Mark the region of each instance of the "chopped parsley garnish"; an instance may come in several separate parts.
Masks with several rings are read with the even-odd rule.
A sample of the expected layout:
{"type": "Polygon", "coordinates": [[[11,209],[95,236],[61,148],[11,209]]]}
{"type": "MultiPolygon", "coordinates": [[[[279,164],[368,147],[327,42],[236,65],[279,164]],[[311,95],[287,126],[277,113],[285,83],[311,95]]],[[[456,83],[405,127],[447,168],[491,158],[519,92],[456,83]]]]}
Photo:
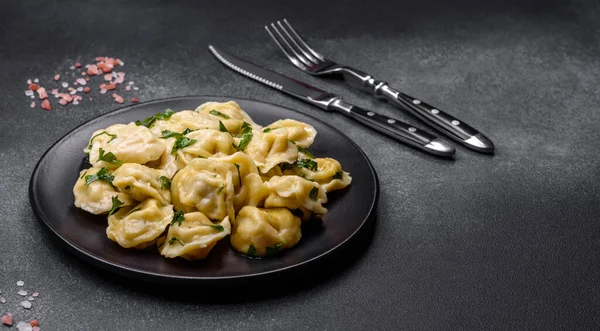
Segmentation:
{"type": "Polygon", "coordinates": [[[208,225],[216,229],[220,232],[224,231],[224,227],[220,225],[208,225]]]}
{"type": "Polygon", "coordinates": [[[181,226],[182,223],[185,219],[183,211],[179,210],[174,213],[173,218],[170,224],[173,225],[177,224],[177,225],[181,226]]]}
{"type": "Polygon", "coordinates": [[[163,139],[172,138],[179,138],[184,136],[189,133],[193,131],[193,130],[187,128],[181,133],[179,133],[168,130],[165,130],[161,131],[162,136],[160,137],[163,139]]]}
{"type": "Polygon", "coordinates": [[[185,244],[182,240],[175,236],[174,236],[168,241],[169,245],[173,245],[176,241],[177,242],[183,246],[185,246],[185,244]]]}
{"type": "Polygon", "coordinates": [[[318,169],[318,164],[316,161],[309,159],[300,159],[295,162],[297,168],[306,168],[312,171],[317,171],[318,169]]]}
{"type": "Polygon", "coordinates": [[[332,179],[342,179],[343,176],[343,172],[341,171],[337,171],[332,177],[332,179]]]}
{"type": "Polygon", "coordinates": [[[222,185],[217,189],[216,193],[219,194],[222,192],[225,187],[226,186],[222,185]]]}
{"type": "Polygon", "coordinates": [[[105,131],[102,132],[96,135],[91,138],[88,147],[88,149],[91,149],[93,144],[93,140],[97,137],[104,134],[112,138],[106,143],[109,143],[117,137],[117,135],[115,134],[110,134],[105,131]]]}
{"type": "Polygon", "coordinates": [[[183,136],[178,138],[177,139],[170,154],[176,154],[177,150],[190,146],[197,142],[197,140],[188,138],[188,137],[183,136]]]}
{"type": "Polygon", "coordinates": [[[288,170],[294,168],[295,166],[295,164],[285,163],[280,163],[279,166],[282,171],[288,170]]]}
{"type": "Polygon", "coordinates": [[[87,173],[87,171],[85,171],[79,178],[79,179],[83,179],[84,177],[87,173]]]}
{"type": "Polygon", "coordinates": [[[304,148],[300,146],[297,146],[298,151],[303,153],[311,158],[314,158],[314,156],[311,152],[304,148]]]}
{"type": "Polygon", "coordinates": [[[170,189],[171,185],[171,182],[169,178],[165,176],[161,176],[160,175],[159,180],[161,184],[161,189],[170,189]]]}
{"type": "Polygon", "coordinates": [[[158,113],[145,119],[142,121],[137,121],[134,123],[138,126],[144,126],[150,129],[157,120],[165,120],[170,118],[174,113],[171,109],[167,109],[166,108],[165,113],[158,113]]]}
{"type": "Polygon", "coordinates": [[[317,200],[319,191],[317,187],[313,187],[310,192],[309,195],[310,199],[314,201],[316,201],[317,200]]]}
{"type": "Polygon", "coordinates": [[[119,209],[123,204],[118,198],[118,196],[113,196],[112,199],[112,207],[108,215],[109,217],[119,209]]]}
{"type": "Polygon", "coordinates": [[[304,217],[304,214],[302,210],[298,208],[296,209],[290,210],[293,215],[300,218],[304,217]]]}
{"type": "Polygon", "coordinates": [[[84,177],[86,182],[85,185],[88,185],[93,182],[98,180],[100,181],[104,181],[108,183],[112,186],[112,180],[114,179],[114,175],[111,173],[107,167],[102,167],[96,174],[92,175],[87,175],[84,177]]]}
{"type": "Polygon", "coordinates": [[[242,134],[243,133],[247,133],[252,131],[252,126],[248,123],[244,121],[241,127],[242,134]]]}
{"type": "Polygon", "coordinates": [[[295,142],[291,140],[288,141],[290,142],[295,145],[296,145],[296,142],[295,142]]]}
{"type": "Polygon", "coordinates": [[[252,140],[253,134],[251,130],[242,134],[241,139],[236,149],[240,151],[244,151],[244,150],[250,142],[252,140]]]}
{"type": "Polygon", "coordinates": [[[219,116],[225,119],[230,119],[230,116],[227,115],[223,113],[216,110],[212,110],[208,112],[211,114],[217,116],[219,116]]]}
{"type": "Polygon", "coordinates": [[[266,251],[267,255],[270,255],[275,254],[279,252],[281,247],[285,242],[284,243],[283,241],[276,244],[272,247],[266,247],[266,251]]]}
{"type": "Polygon", "coordinates": [[[99,156],[98,161],[104,161],[112,164],[119,165],[124,162],[121,160],[117,160],[115,155],[111,152],[109,152],[105,154],[105,151],[101,148],[99,148],[99,156]]]}
{"type": "Polygon", "coordinates": [[[252,243],[251,243],[246,254],[246,255],[254,257],[259,255],[257,250],[252,243]]]}
{"type": "Polygon", "coordinates": [[[276,127],[272,128],[266,128],[262,131],[265,133],[267,133],[271,131],[272,130],[279,129],[276,127]]]}
{"type": "Polygon", "coordinates": [[[198,155],[197,158],[207,159],[205,158],[207,157],[200,155],[198,155]]]}
{"type": "Polygon", "coordinates": [[[227,133],[229,133],[229,132],[222,122],[219,119],[219,131],[227,133]]]}

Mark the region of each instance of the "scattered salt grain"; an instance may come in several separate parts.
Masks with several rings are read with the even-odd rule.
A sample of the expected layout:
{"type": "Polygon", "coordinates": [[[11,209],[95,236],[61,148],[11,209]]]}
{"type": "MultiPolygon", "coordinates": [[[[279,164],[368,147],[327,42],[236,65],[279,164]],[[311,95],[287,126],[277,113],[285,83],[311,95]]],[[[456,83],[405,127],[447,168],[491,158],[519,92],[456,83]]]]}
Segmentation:
{"type": "Polygon", "coordinates": [[[64,88],[66,88],[70,85],[66,82],[62,82],[61,86],[64,88]]]}
{"type": "Polygon", "coordinates": [[[26,296],[27,295],[27,291],[21,289],[21,290],[18,291],[18,294],[22,296],[26,296]]]}
{"type": "Polygon", "coordinates": [[[25,281],[21,281],[21,280],[17,282],[17,286],[21,287],[24,286],[25,283],[23,282],[25,281]]]}
{"type": "Polygon", "coordinates": [[[124,103],[124,98],[119,95],[115,93],[114,94],[113,92],[112,97],[116,100],[114,101],[120,104],[124,103]]]}
{"type": "Polygon", "coordinates": [[[77,64],[76,62],[74,66],[76,67],[74,68],[81,68],[82,67],[81,63],[77,62],[77,64]]]}
{"type": "Polygon", "coordinates": [[[4,297],[0,297],[0,303],[5,304],[6,303],[6,299],[4,297]]]}
{"type": "Polygon", "coordinates": [[[129,80],[128,85],[133,85],[134,83],[134,81],[130,81],[129,80]]]}
{"type": "Polygon", "coordinates": [[[107,81],[111,81],[113,77],[114,72],[113,74],[105,74],[104,76],[104,80],[107,81]]]}
{"type": "Polygon", "coordinates": [[[32,331],[40,331],[40,328],[36,326],[32,328],[32,331]]]}
{"type": "Polygon", "coordinates": [[[80,86],[80,88],[79,86],[76,90],[79,92],[81,92],[85,89],[84,88],[80,86]]]}
{"type": "Polygon", "coordinates": [[[34,83],[39,83],[39,79],[37,78],[35,78],[34,81],[34,83]]]}
{"type": "Polygon", "coordinates": [[[13,321],[12,317],[12,313],[8,312],[10,313],[8,313],[2,317],[2,323],[8,326],[12,326],[13,321]]]}
{"type": "Polygon", "coordinates": [[[32,296],[30,296],[26,299],[29,301],[33,301],[36,299],[32,296]]]}
{"type": "Polygon", "coordinates": [[[78,105],[79,103],[79,101],[77,100],[75,100],[71,103],[74,105],[78,105]]]}
{"type": "Polygon", "coordinates": [[[19,322],[17,325],[17,330],[20,331],[33,331],[33,327],[28,323],[24,322],[19,322]]]}
{"type": "Polygon", "coordinates": [[[81,75],[81,76],[85,76],[88,74],[86,72],[82,72],[81,75]]]}
{"type": "Polygon", "coordinates": [[[48,95],[46,89],[44,87],[40,87],[37,91],[39,98],[43,100],[48,98],[48,95]]]}
{"type": "Polygon", "coordinates": [[[58,89],[52,89],[51,92],[51,94],[56,95],[58,93],[58,89]]]}
{"type": "Polygon", "coordinates": [[[77,93],[77,92],[78,91],[74,89],[69,92],[72,96],[73,95],[77,93]]]}
{"type": "Polygon", "coordinates": [[[124,66],[124,62],[122,61],[120,61],[119,64],[120,66],[124,66]]]}
{"type": "Polygon", "coordinates": [[[32,99],[35,99],[35,96],[33,95],[29,97],[32,99]]]}
{"type": "Polygon", "coordinates": [[[26,309],[31,309],[32,305],[33,304],[29,301],[22,301],[21,304],[22,307],[26,309]]]}
{"type": "Polygon", "coordinates": [[[47,110],[52,110],[51,105],[48,99],[45,99],[41,104],[41,108],[47,110]]]}
{"type": "Polygon", "coordinates": [[[126,86],[125,89],[127,91],[131,91],[131,86],[126,86]]]}
{"type": "Polygon", "coordinates": [[[32,96],[34,95],[34,91],[28,89],[28,90],[25,91],[25,95],[28,96],[32,96]]]}
{"type": "Polygon", "coordinates": [[[139,87],[135,86],[134,85],[133,90],[137,91],[138,89],[139,91],[139,87]]]}
{"type": "Polygon", "coordinates": [[[79,78],[78,80],[77,78],[77,83],[79,83],[81,85],[86,85],[87,83],[85,79],[81,78],[79,78]]]}
{"type": "Polygon", "coordinates": [[[31,295],[34,297],[38,297],[39,296],[39,292],[35,292],[31,295]]]}
{"type": "Polygon", "coordinates": [[[39,325],[39,321],[35,319],[32,320],[28,323],[33,327],[38,327],[39,325]]]}
{"type": "Polygon", "coordinates": [[[60,76],[61,75],[57,74],[54,76],[54,80],[56,81],[60,80],[60,76]]]}
{"type": "Polygon", "coordinates": [[[36,104],[35,102],[31,102],[30,106],[31,108],[35,108],[36,104]]]}
{"type": "Polygon", "coordinates": [[[70,69],[70,70],[74,70],[75,68],[75,66],[71,66],[70,69]]]}
{"type": "Polygon", "coordinates": [[[28,85],[33,83],[31,79],[28,79],[27,82],[28,85]]]}
{"type": "Polygon", "coordinates": [[[104,94],[108,91],[105,89],[101,89],[100,92],[102,94],[104,94]]]}

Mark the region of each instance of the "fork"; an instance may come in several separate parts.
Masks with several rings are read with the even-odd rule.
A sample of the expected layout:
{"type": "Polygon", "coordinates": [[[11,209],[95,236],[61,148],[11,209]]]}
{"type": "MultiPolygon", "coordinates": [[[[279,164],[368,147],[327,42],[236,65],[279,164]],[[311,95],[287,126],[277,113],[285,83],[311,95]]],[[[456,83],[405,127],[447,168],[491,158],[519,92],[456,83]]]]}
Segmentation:
{"type": "Polygon", "coordinates": [[[418,99],[391,88],[386,82],[377,80],[373,76],[348,66],[339,64],[315,51],[296,31],[287,20],[283,18],[283,23],[278,21],[265,26],[267,32],[294,66],[308,74],[315,76],[342,76],[349,84],[370,92],[377,97],[384,97],[400,108],[406,110],[446,135],[470,148],[483,153],[493,153],[494,145],[487,137],[469,125],[447,113],[418,99]]]}

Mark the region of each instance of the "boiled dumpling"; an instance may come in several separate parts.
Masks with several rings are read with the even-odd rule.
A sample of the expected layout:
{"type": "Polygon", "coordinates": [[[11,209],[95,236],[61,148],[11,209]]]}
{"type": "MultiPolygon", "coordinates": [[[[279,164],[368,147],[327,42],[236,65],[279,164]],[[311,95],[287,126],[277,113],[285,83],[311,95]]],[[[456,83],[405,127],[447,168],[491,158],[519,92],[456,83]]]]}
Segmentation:
{"type": "Polygon", "coordinates": [[[228,216],[218,223],[212,223],[202,212],[191,212],[193,213],[182,214],[179,222],[173,222],[165,238],[159,241],[159,250],[162,255],[168,258],[182,257],[188,260],[193,260],[204,259],[218,241],[230,234],[231,228],[228,216]]]}
{"type": "Polygon", "coordinates": [[[327,201],[327,197],[325,192],[319,184],[297,176],[284,175],[286,176],[273,176],[266,184],[270,192],[265,201],[264,205],[266,208],[279,207],[284,207],[292,209],[303,207],[318,214],[324,214],[328,210],[321,205],[327,201]]]}
{"type": "Polygon", "coordinates": [[[145,248],[155,243],[156,239],[161,235],[172,220],[174,214],[172,205],[164,205],[155,199],[148,199],[133,207],[122,208],[108,218],[108,226],[106,230],[108,238],[117,242],[121,247],[128,248],[134,247],[139,248],[145,248]]]}
{"type": "Polygon", "coordinates": [[[301,220],[297,217],[293,216],[291,212],[284,208],[262,209],[250,206],[242,208],[233,224],[230,242],[237,251],[250,256],[264,256],[271,253],[275,253],[282,249],[287,249],[292,247],[297,244],[301,237],[301,220]]]}
{"type": "Polygon", "coordinates": [[[229,133],[234,134],[242,133],[244,122],[248,123],[251,127],[259,129],[262,128],[255,123],[247,113],[241,109],[237,103],[233,101],[232,101],[222,103],[216,102],[208,102],[201,105],[195,111],[206,115],[217,121],[221,121],[229,133]]]}
{"type": "Polygon", "coordinates": [[[315,138],[318,132],[309,124],[291,119],[285,119],[283,120],[279,120],[267,126],[263,131],[273,131],[282,128],[287,130],[287,135],[288,139],[295,142],[299,146],[304,148],[308,148],[313,143],[315,138]]]}
{"type": "Polygon", "coordinates": [[[206,158],[218,153],[223,154],[232,154],[235,150],[232,145],[234,140],[230,134],[216,130],[210,130],[205,130],[193,131],[185,135],[185,137],[194,141],[194,143],[177,151],[178,158],[178,162],[180,162],[180,167],[185,166],[191,160],[198,157],[202,157],[206,158]]]}
{"type": "Polygon", "coordinates": [[[217,220],[221,220],[228,216],[232,219],[234,216],[233,198],[234,190],[232,182],[233,174],[236,173],[236,169],[233,165],[224,163],[209,159],[196,158],[190,161],[188,165],[177,173],[173,178],[171,186],[172,202],[176,209],[186,212],[199,211],[203,213],[211,219],[217,220]]]}
{"type": "Polygon", "coordinates": [[[310,180],[314,180],[322,186],[326,193],[336,190],[342,189],[348,186],[352,180],[348,172],[344,172],[339,162],[332,158],[316,158],[312,161],[316,162],[315,167],[317,169],[306,167],[299,168],[297,167],[293,167],[284,171],[284,174],[292,174],[300,176],[310,180]]]}
{"type": "Polygon", "coordinates": [[[124,194],[118,192],[112,184],[113,175],[108,168],[89,168],[80,172],[79,177],[74,186],[73,190],[75,206],[93,214],[104,214],[109,212],[113,207],[113,200],[116,196],[123,206],[131,205],[133,200],[124,194]],[[87,185],[86,180],[90,182],[87,185]]]}
{"type": "Polygon", "coordinates": [[[264,133],[257,130],[253,131],[253,136],[244,151],[257,165],[261,173],[266,173],[276,166],[280,163],[292,163],[298,158],[298,151],[296,146],[287,139],[287,130],[283,129],[279,129],[264,133]]]}
{"type": "Polygon", "coordinates": [[[113,125],[103,130],[96,131],[90,140],[89,145],[84,151],[89,153],[89,161],[95,167],[103,167],[116,168],[122,163],[136,163],[141,164],[159,159],[165,150],[165,142],[157,137],[147,128],[143,125],[138,126],[134,122],[126,125],[120,124],[113,125]],[[101,152],[104,156],[104,160],[99,160],[101,152]]]}
{"type": "Polygon", "coordinates": [[[143,165],[132,163],[125,163],[118,168],[114,173],[113,185],[132,198],[138,201],[143,201],[150,197],[158,200],[164,204],[170,203],[170,180],[167,176],[166,172],[162,170],[149,168],[143,165]]]}

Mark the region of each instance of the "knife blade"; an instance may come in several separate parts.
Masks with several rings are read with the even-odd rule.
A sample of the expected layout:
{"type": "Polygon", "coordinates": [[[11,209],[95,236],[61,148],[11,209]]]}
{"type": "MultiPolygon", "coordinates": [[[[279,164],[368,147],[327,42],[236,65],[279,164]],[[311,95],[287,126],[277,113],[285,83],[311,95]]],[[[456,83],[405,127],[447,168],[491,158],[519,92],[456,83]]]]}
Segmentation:
{"type": "Polygon", "coordinates": [[[337,111],[375,130],[399,141],[435,155],[446,157],[452,157],[456,151],[453,146],[429,132],[415,127],[401,121],[357,106],[343,101],[341,97],[310,85],[267,69],[239,57],[227,53],[209,44],[209,49],[214,56],[227,67],[245,76],[318,107],[327,111],[337,111]]]}

